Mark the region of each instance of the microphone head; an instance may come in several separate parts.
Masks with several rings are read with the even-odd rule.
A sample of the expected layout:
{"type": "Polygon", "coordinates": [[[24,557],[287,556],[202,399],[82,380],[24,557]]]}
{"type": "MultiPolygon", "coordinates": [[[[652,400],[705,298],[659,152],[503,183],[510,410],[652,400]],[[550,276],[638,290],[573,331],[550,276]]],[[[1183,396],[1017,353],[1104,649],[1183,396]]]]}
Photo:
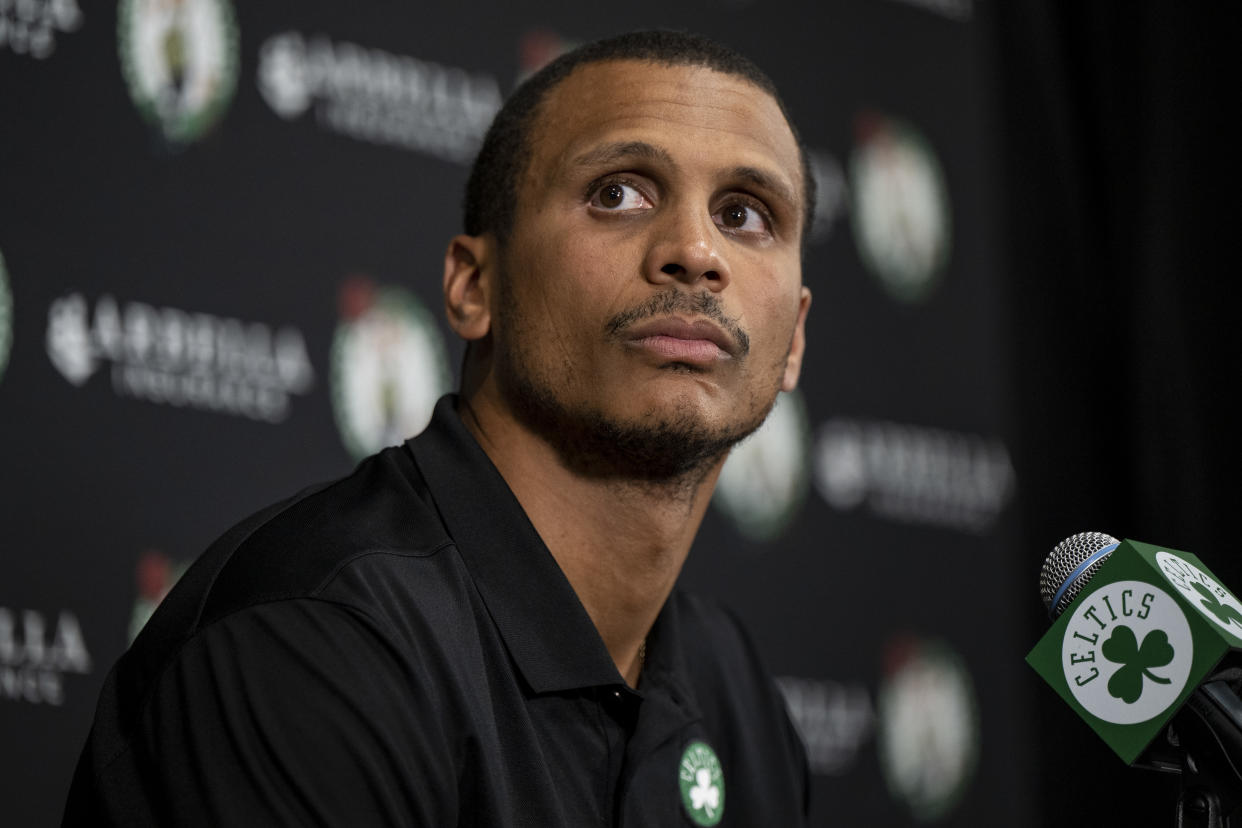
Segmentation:
{"type": "Polygon", "coordinates": [[[1047,556],[1040,572],[1040,596],[1050,616],[1054,620],[1071,604],[1120,542],[1108,534],[1097,532],[1082,532],[1063,540],[1047,556]]]}

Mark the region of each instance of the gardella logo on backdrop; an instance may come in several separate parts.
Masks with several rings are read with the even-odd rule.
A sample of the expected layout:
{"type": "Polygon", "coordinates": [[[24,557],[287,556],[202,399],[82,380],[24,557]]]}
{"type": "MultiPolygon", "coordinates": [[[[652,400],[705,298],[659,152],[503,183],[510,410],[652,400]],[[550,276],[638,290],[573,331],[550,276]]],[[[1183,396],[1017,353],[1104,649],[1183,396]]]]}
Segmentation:
{"type": "Polygon", "coordinates": [[[280,423],[290,415],[290,395],[307,393],[314,384],[314,374],[301,331],[288,325],[274,330],[265,324],[133,302],[120,307],[111,295],[100,296],[92,310],[85,296],[75,293],[54,300],[49,309],[46,348],[51,362],[72,385],[83,386],[105,362],[111,365],[111,386],[117,395],[160,404],[222,413],[270,423],[280,423]]]}
{"type": "Polygon", "coordinates": [[[238,32],[230,0],[121,0],[118,10],[118,45],[123,73],[133,101],[143,118],[160,131],[169,144],[185,144],[198,138],[220,118],[235,92],[238,70],[238,32]]]}
{"type": "Polygon", "coordinates": [[[462,164],[473,158],[492,119],[503,101],[499,86],[494,77],[345,42],[335,43],[322,34],[307,38],[297,32],[282,32],[267,38],[260,50],[257,78],[259,91],[272,110],[284,120],[294,120],[313,107],[315,119],[322,127],[355,139],[417,151],[462,164]]]}
{"type": "Polygon", "coordinates": [[[913,425],[834,418],[819,427],[814,454],[814,484],[826,503],[843,512],[864,507],[878,516],[899,522],[943,527],[973,534],[983,534],[990,530],[1016,490],[1014,472],[1006,446],[996,438],[913,425]]]}
{"type": "Polygon", "coordinates": [[[379,287],[366,277],[356,276],[346,281],[341,292],[341,319],[333,339],[331,380],[333,409],[345,446],[356,459],[420,433],[429,422],[436,400],[450,389],[451,380],[443,338],[432,315],[411,292],[395,287],[379,287]]]}
{"type": "Polygon", "coordinates": [[[60,610],[55,616],[31,609],[14,610],[0,606],[0,699],[11,701],[58,706],[65,702],[65,677],[69,674],[87,674],[91,672],[92,660],[76,616],[68,610],[60,610]]]}
{"type": "Polygon", "coordinates": [[[784,699],[794,725],[806,748],[808,763],[811,773],[828,776],[843,774],[854,767],[860,750],[873,733],[875,714],[868,688],[860,682],[841,682],[828,679],[787,676],[780,676],[775,679],[784,699]]]}
{"type": "Polygon", "coordinates": [[[17,55],[27,55],[36,59],[46,59],[55,52],[57,33],[70,33],[79,30],[83,24],[83,15],[76,0],[0,0],[0,53],[7,49],[17,55]]]}
{"type": "Polygon", "coordinates": [[[809,487],[810,471],[809,462],[810,433],[805,404],[799,391],[779,394],[769,417],[758,430],[732,450],[721,472],[712,501],[717,508],[732,520],[742,534],[754,540],[767,541],[778,537],[796,517],[809,487]]]}
{"type": "Polygon", "coordinates": [[[860,257],[894,298],[908,302],[920,301],[928,295],[948,260],[950,245],[950,217],[947,190],[941,169],[927,141],[909,125],[870,112],[857,118],[857,143],[850,162],[853,197],[853,224],[860,257]]]}

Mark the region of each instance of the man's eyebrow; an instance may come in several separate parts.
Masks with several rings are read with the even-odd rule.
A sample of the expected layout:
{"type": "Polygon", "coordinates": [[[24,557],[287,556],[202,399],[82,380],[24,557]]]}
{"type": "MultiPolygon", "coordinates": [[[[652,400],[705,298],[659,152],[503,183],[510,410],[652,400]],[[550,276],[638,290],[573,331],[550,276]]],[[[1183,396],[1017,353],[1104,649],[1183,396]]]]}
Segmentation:
{"type": "Polygon", "coordinates": [[[675,162],[667,151],[660,147],[643,141],[625,141],[604,144],[590,149],[574,158],[572,163],[579,167],[603,165],[626,159],[636,158],[662,162],[675,167],[675,162]]]}
{"type": "Polygon", "coordinates": [[[794,190],[781,178],[773,174],[758,168],[746,166],[739,166],[731,170],[731,175],[734,179],[741,180],[768,191],[786,202],[791,209],[796,208],[799,202],[794,190]]]}

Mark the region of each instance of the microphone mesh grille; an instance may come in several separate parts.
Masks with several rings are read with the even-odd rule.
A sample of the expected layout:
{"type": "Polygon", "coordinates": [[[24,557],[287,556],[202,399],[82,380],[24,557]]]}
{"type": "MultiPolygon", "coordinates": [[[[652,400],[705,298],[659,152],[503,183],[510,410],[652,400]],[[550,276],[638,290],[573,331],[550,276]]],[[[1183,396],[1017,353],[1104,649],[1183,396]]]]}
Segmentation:
{"type": "Polygon", "coordinates": [[[1057,592],[1076,569],[1093,554],[1106,546],[1117,543],[1117,539],[1107,534],[1098,532],[1082,532],[1063,540],[1047,556],[1040,572],[1040,592],[1041,598],[1050,616],[1055,619],[1078,595],[1108,557],[1104,556],[1096,561],[1076,578],[1068,587],[1055,608],[1051,604],[1057,592]]]}

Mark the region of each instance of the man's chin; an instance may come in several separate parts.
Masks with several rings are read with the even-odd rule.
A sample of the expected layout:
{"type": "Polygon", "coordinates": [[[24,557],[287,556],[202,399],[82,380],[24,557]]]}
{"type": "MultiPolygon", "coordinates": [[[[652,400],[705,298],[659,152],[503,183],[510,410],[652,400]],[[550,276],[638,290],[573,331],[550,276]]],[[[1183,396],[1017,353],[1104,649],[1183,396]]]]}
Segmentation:
{"type": "Polygon", "coordinates": [[[555,384],[521,369],[521,360],[497,372],[502,381],[498,389],[516,418],[555,450],[564,466],[582,477],[656,483],[686,482],[698,478],[724,458],[731,448],[761,425],[775,399],[763,406],[758,399],[736,400],[724,407],[701,387],[670,389],[657,382],[639,384],[620,398],[575,399],[565,391],[572,383],[555,384]]]}
{"type": "Polygon", "coordinates": [[[654,483],[673,483],[700,476],[722,459],[735,444],[752,432],[762,423],[762,416],[754,422],[715,424],[696,410],[681,408],[668,412],[652,411],[639,417],[620,417],[596,410],[567,408],[558,403],[551,406],[543,405],[536,411],[527,410],[524,419],[544,440],[554,447],[566,467],[585,477],[601,479],[624,479],[654,483]]]}
{"type": "Polygon", "coordinates": [[[726,455],[739,438],[662,428],[654,429],[635,429],[617,428],[600,431],[590,450],[582,450],[583,442],[573,446],[562,442],[558,449],[564,465],[585,477],[660,483],[676,483],[699,478],[726,455]]]}

